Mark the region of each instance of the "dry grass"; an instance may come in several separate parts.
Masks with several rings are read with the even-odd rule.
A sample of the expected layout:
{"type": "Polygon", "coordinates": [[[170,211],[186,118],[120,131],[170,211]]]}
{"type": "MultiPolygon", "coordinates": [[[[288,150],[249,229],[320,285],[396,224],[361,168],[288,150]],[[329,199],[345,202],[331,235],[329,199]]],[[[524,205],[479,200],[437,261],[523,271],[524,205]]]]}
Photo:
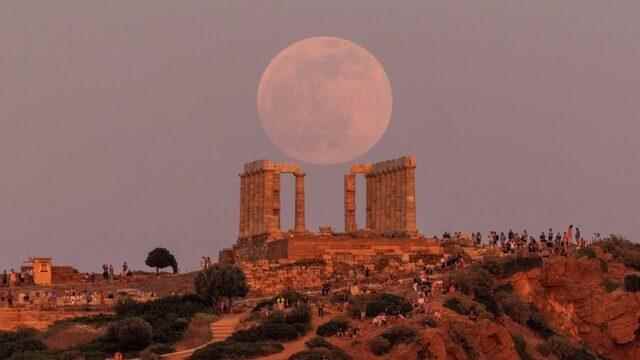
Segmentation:
{"type": "Polygon", "coordinates": [[[206,343],[211,340],[212,337],[210,324],[216,320],[216,316],[210,314],[198,313],[192,319],[182,339],[175,346],[176,351],[179,351],[193,348],[206,343]]]}

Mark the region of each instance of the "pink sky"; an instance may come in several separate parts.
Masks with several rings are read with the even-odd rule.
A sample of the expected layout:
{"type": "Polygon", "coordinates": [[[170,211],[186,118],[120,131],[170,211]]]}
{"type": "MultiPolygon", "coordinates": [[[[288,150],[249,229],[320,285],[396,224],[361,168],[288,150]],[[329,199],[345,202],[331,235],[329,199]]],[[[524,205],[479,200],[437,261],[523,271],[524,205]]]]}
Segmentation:
{"type": "MultiPolygon", "coordinates": [[[[0,13],[0,211],[0,270],[17,266],[25,256],[53,256],[57,263],[72,264],[85,271],[98,270],[101,264],[127,262],[141,269],[146,253],[155,246],[165,246],[174,251],[183,269],[194,269],[201,255],[217,256],[217,251],[236,241],[238,214],[238,175],[244,162],[261,158],[289,161],[268,139],[259,125],[255,102],[259,78],[271,58],[290,43],[311,36],[335,36],[351,40],[370,50],[384,65],[393,87],[393,114],[387,133],[375,147],[356,162],[376,161],[413,153],[418,159],[418,223],[424,233],[463,230],[523,230],[536,233],[550,226],[557,230],[573,222],[586,234],[618,232],[633,238],[640,234],[639,204],[640,164],[640,40],[640,2],[589,0],[499,1],[495,0],[381,1],[181,1],[91,2],[11,0],[3,3],[0,13]]],[[[302,163],[306,173],[308,227],[328,224],[342,230],[342,175],[349,165],[314,166],[302,163]]],[[[283,192],[284,225],[292,226],[292,180],[285,178],[283,192]]],[[[363,224],[364,199],[359,191],[359,224],[363,224]]]]}

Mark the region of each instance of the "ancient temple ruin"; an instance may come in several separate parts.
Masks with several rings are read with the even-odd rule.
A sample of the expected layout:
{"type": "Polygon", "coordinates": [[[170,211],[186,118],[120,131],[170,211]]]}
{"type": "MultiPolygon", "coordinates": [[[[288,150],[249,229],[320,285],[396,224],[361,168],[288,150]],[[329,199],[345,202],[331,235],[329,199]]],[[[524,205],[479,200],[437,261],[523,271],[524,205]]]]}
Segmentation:
{"type": "Polygon", "coordinates": [[[371,164],[352,165],[350,173],[345,175],[344,183],[345,195],[344,207],[345,215],[345,232],[354,232],[358,230],[356,220],[356,174],[363,174],[366,179],[366,225],[365,229],[387,236],[405,235],[410,236],[417,234],[416,218],[415,185],[415,175],[416,161],[414,156],[406,156],[402,158],[371,164]]]}
{"type": "Polygon", "coordinates": [[[305,232],[305,212],[304,175],[299,166],[292,164],[280,164],[267,160],[259,160],[245,164],[244,172],[240,174],[240,207],[239,238],[268,237],[278,236],[280,232],[280,178],[282,174],[292,174],[295,178],[295,211],[294,232],[299,233],[305,232]]]}
{"type": "Polygon", "coordinates": [[[435,252],[434,243],[421,236],[416,226],[416,182],[415,177],[416,159],[412,156],[405,156],[400,158],[371,164],[355,164],[344,177],[344,232],[323,231],[317,232],[309,231],[305,225],[305,202],[304,173],[298,165],[279,163],[267,160],[259,160],[245,164],[240,177],[240,215],[238,241],[232,249],[223,250],[220,255],[222,261],[268,260],[317,258],[324,256],[337,256],[348,259],[360,256],[372,257],[383,253],[401,255],[435,252]],[[294,228],[290,230],[281,230],[281,211],[280,182],[282,174],[292,174],[295,178],[294,228]],[[356,220],[356,175],[364,175],[366,188],[366,225],[359,229],[356,220]]]}

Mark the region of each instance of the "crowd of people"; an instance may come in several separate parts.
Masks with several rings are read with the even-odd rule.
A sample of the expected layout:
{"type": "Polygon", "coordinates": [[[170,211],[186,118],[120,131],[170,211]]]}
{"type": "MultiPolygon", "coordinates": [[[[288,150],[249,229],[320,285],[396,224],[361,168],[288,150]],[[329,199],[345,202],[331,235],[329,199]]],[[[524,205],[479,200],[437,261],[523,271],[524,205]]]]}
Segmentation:
{"type": "MultiPolygon", "coordinates": [[[[569,227],[563,232],[556,232],[551,228],[546,231],[542,231],[537,237],[530,234],[526,229],[521,232],[514,232],[511,228],[508,232],[489,231],[485,239],[480,232],[471,233],[470,240],[475,246],[480,247],[488,246],[494,248],[499,249],[506,254],[519,254],[524,251],[544,255],[568,255],[570,249],[575,247],[579,249],[587,246],[593,242],[601,240],[600,233],[594,233],[590,241],[585,238],[579,228],[569,224],[569,227]]],[[[460,232],[454,233],[453,236],[448,232],[442,234],[442,241],[450,241],[466,237],[460,232]]]]}

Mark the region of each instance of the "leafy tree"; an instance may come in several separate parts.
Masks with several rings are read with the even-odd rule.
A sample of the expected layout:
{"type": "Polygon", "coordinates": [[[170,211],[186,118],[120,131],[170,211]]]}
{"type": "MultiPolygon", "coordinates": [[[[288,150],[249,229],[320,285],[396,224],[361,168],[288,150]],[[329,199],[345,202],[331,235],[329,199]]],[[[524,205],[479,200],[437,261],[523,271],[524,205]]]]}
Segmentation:
{"type": "Polygon", "coordinates": [[[249,290],[245,275],[241,269],[236,266],[227,264],[216,264],[201,272],[197,275],[194,281],[194,286],[197,294],[204,300],[213,304],[225,298],[229,300],[230,305],[234,297],[246,297],[249,290]]]}
{"type": "Polygon", "coordinates": [[[145,260],[145,264],[150,267],[155,267],[158,274],[160,269],[165,268],[171,266],[174,274],[178,272],[178,267],[177,262],[174,255],[169,252],[166,248],[156,248],[150,252],[145,260]]]}

